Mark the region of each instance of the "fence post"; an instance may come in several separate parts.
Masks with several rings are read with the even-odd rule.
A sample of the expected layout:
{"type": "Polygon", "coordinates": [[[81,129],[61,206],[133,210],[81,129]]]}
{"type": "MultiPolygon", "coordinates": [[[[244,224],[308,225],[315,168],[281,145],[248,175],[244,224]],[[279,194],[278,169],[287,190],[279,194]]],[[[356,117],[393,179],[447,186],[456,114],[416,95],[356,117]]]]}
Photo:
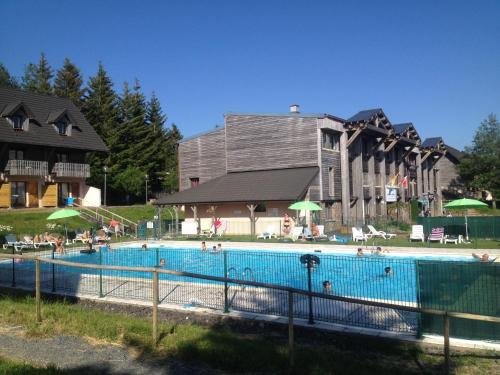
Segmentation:
{"type": "MultiPolygon", "coordinates": [[[[103,292],[103,270],[101,267],[99,270],[99,298],[103,298],[104,297],[103,292]]],[[[103,266],[102,265],[102,250],[103,246],[100,246],[99,249],[99,265],[103,266]]]]}
{"type": "MultiPolygon", "coordinates": [[[[56,291],[55,282],[55,265],[56,264],[52,263],[52,292],[54,292],[56,291]]],[[[54,251],[54,246],[51,246],[52,249],[51,254],[51,258],[53,259],[55,258],[54,251]]]]}
{"type": "Polygon", "coordinates": [[[444,370],[445,374],[449,374],[450,366],[450,354],[449,333],[449,317],[447,312],[446,311],[443,317],[444,321],[444,361],[444,370]]]}
{"type": "Polygon", "coordinates": [[[226,250],[223,251],[224,263],[224,280],[225,278],[224,285],[224,313],[229,313],[228,296],[227,270],[227,254],[226,250]]]}
{"type": "Polygon", "coordinates": [[[35,288],[36,310],[36,320],[37,322],[41,322],[41,300],[40,302],[41,296],[41,283],[40,260],[36,258],[35,277],[35,288]]]}
{"type": "MultiPolygon", "coordinates": [[[[11,281],[12,287],[14,287],[16,286],[15,271],[15,260],[13,257],[12,262],[12,283],[11,281]]],[[[12,255],[14,255],[15,251],[15,246],[13,246],[12,251],[12,255]]]]}
{"type": "Polygon", "coordinates": [[[155,271],[153,271],[153,309],[152,313],[153,327],[153,342],[155,346],[157,345],[158,341],[158,312],[159,290],[159,282],[158,273],[155,269],[155,271]]]}
{"type": "Polygon", "coordinates": [[[294,365],[294,337],[293,314],[293,292],[289,291],[288,294],[288,325],[289,345],[289,349],[288,347],[289,355],[289,365],[290,369],[293,369],[294,365]]]}
{"type": "Polygon", "coordinates": [[[156,267],[159,267],[159,249],[157,246],[155,250],[156,252],[156,267]]]}

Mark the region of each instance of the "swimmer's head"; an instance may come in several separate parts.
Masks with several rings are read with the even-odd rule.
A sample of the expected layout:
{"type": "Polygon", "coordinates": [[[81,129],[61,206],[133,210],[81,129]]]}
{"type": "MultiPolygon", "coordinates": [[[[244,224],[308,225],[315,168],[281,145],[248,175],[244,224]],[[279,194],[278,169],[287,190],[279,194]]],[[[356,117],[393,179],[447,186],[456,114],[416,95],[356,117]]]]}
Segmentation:
{"type": "Polygon", "coordinates": [[[391,273],[392,271],[391,267],[385,267],[384,272],[385,270],[385,274],[387,274],[387,275],[391,273]]]}

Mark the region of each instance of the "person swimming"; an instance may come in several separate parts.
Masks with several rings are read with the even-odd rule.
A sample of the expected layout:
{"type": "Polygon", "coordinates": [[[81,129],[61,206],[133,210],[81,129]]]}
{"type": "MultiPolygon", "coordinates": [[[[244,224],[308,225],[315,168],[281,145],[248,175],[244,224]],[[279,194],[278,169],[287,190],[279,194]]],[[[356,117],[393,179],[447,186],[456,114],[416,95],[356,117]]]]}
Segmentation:
{"type": "Polygon", "coordinates": [[[206,242],[204,241],[202,241],[201,246],[201,251],[207,252],[206,251],[208,250],[206,244],[206,242]]]}
{"type": "Polygon", "coordinates": [[[360,257],[364,256],[363,250],[362,248],[358,248],[357,251],[356,256],[360,257]]]}
{"type": "Polygon", "coordinates": [[[145,242],[141,247],[142,250],[147,250],[147,245],[145,242]]]}
{"type": "Polygon", "coordinates": [[[322,282],[323,289],[323,293],[326,294],[328,294],[332,293],[332,286],[330,281],[328,280],[326,280],[322,282]]]}
{"type": "Polygon", "coordinates": [[[491,259],[488,253],[486,253],[481,255],[475,254],[477,253],[472,253],[472,256],[476,259],[482,262],[493,262],[499,257],[491,259]]]}
{"type": "Polygon", "coordinates": [[[218,243],[217,247],[217,251],[220,252],[222,251],[222,247],[220,243],[218,243]]]}
{"type": "Polygon", "coordinates": [[[392,275],[392,268],[388,266],[384,268],[385,276],[389,276],[392,275]]]}

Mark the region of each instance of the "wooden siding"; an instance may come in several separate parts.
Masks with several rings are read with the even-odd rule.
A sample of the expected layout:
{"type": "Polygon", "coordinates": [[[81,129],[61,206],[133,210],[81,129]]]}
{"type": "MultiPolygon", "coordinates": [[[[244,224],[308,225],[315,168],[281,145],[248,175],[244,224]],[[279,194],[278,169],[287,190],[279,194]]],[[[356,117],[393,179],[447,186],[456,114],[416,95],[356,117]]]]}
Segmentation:
{"type": "Polygon", "coordinates": [[[43,187],[42,201],[44,207],[53,207],[57,206],[57,184],[48,184],[43,187]]]}
{"type": "Polygon", "coordinates": [[[456,163],[453,162],[448,155],[443,156],[445,157],[440,158],[436,165],[440,172],[440,184],[439,188],[443,190],[449,190],[450,186],[457,182],[458,177],[459,177],[456,166],[456,163]]]}
{"type": "Polygon", "coordinates": [[[341,159],[340,152],[331,151],[327,150],[321,150],[321,162],[322,184],[323,200],[340,200],[342,196],[342,188],[341,165],[341,159]],[[331,166],[333,169],[333,184],[334,182],[333,191],[333,195],[330,194],[330,184],[329,169],[331,166]]]}
{"type": "Polygon", "coordinates": [[[11,203],[10,183],[1,183],[0,181],[0,208],[9,208],[11,203]]]}
{"type": "Polygon", "coordinates": [[[318,165],[317,137],[317,123],[318,119],[289,116],[227,115],[225,119],[226,127],[227,172],[289,168],[295,167],[318,165]]]}
{"type": "Polygon", "coordinates": [[[226,174],[225,136],[224,129],[215,131],[181,143],[179,145],[179,185],[180,191],[191,188],[190,178],[199,178],[200,184],[212,179],[226,174]]]}

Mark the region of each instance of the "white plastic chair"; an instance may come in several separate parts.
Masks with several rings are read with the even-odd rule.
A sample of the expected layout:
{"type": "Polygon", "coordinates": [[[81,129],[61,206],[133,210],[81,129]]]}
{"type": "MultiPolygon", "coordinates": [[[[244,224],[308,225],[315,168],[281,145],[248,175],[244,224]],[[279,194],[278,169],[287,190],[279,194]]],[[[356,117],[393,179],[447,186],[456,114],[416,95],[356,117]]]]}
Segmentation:
{"type": "Polygon", "coordinates": [[[368,228],[372,237],[380,237],[386,239],[390,239],[396,237],[396,234],[390,234],[383,231],[379,231],[374,228],[375,227],[371,225],[367,225],[368,228]]]}
{"type": "Polygon", "coordinates": [[[425,241],[425,237],[424,232],[423,225],[412,225],[412,231],[410,235],[410,241],[415,240],[423,242],[425,241]]]}
{"type": "Polygon", "coordinates": [[[354,242],[361,241],[365,241],[368,239],[368,235],[364,233],[363,232],[361,228],[353,227],[352,228],[352,238],[354,242]]]}

